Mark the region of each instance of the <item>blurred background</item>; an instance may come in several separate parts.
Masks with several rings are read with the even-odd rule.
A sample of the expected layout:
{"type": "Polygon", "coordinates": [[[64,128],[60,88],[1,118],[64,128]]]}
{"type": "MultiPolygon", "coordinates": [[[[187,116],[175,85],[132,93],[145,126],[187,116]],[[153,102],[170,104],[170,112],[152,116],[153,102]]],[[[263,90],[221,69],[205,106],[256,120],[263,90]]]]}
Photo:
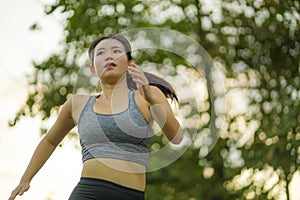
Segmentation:
{"type": "MultiPolygon", "coordinates": [[[[157,36],[174,52],[169,52],[162,49],[145,49],[133,52],[136,62],[144,66],[145,70],[162,76],[173,84],[180,98],[180,114],[187,140],[182,146],[185,150],[182,156],[166,167],[147,174],[146,200],[192,200],[205,199],[212,200],[255,199],[300,200],[299,186],[300,140],[300,2],[295,0],[241,0],[237,1],[223,0],[191,0],[139,1],[49,0],[1,1],[0,13],[1,35],[0,89],[1,93],[0,138],[0,199],[6,199],[17,184],[28,163],[35,148],[55,119],[59,108],[70,95],[77,93],[95,93],[95,83],[88,72],[87,47],[99,34],[119,33],[146,27],[162,28],[177,31],[201,45],[203,49],[195,48],[191,45],[186,47],[187,58],[176,55],[179,41],[172,41],[170,35],[150,34],[142,30],[127,36],[135,46],[146,45],[157,36]],[[187,89],[193,89],[191,93],[183,92],[187,89]],[[191,62],[198,59],[197,55],[201,57],[199,62],[191,62]]],[[[30,190],[19,199],[50,200],[67,199],[80,177],[81,163],[80,146],[75,128],[62,143],[32,182],[30,190]]],[[[152,140],[151,150],[158,150],[167,144],[159,132],[152,140]]]]}

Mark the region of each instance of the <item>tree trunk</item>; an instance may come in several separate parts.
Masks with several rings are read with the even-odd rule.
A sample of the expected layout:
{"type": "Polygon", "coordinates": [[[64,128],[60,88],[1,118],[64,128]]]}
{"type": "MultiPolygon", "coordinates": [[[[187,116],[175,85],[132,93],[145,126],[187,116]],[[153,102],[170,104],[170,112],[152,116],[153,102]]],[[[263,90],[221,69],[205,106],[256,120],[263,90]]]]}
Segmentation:
{"type": "Polygon", "coordinates": [[[286,171],[285,176],[286,188],[286,192],[287,200],[290,200],[289,186],[289,178],[288,177],[289,175],[286,171]]]}

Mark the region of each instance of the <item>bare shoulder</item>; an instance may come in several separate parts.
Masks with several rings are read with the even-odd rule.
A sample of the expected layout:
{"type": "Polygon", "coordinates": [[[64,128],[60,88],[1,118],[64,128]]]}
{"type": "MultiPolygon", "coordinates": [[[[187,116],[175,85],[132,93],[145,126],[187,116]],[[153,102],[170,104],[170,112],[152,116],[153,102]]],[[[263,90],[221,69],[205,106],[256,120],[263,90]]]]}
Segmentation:
{"type": "Polygon", "coordinates": [[[151,85],[150,87],[152,91],[156,97],[166,99],[165,95],[164,94],[158,87],[154,86],[151,85]]]}
{"type": "MultiPolygon", "coordinates": [[[[149,86],[151,90],[151,91],[157,100],[162,101],[166,100],[166,98],[163,92],[156,86],[149,85],[151,86],[149,86]]],[[[150,106],[149,102],[146,101],[144,97],[143,97],[139,91],[140,90],[136,90],[135,93],[135,97],[137,100],[141,100],[144,103],[148,105],[149,108],[150,106]]]]}
{"type": "MultiPolygon", "coordinates": [[[[141,94],[139,90],[135,90],[135,100],[137,105],[139,109],[142,113],[145,119],[149,122],[153,121],[151,119],[150,108],[151,106],[149,102],[145,100],[145,99],[142,94],[141,94]]],[[[155,97],[158,101],[159,103],[164,105],[168,105],[168,102],[164,94],[158,87],[150,85],[150,87],[155,97]]]]}
{"type": "Polygon", "coordinates": [[[91,95],[80,94],[76,94],[72,96],[71,97],[73,102],[71,103],[76,104],[80,104],[84,102],[86,103],[90,96],[91,95]]]}
{"type": "Polygon", "coordinates": [[[75,122],[77,123],[82,110],[83,110],[83,109],[87,102],[90,97],[90,95],[76,94],[78,95],[74,95],[67,101],[70,101],[72,108],[72,116],[75,122]]]}

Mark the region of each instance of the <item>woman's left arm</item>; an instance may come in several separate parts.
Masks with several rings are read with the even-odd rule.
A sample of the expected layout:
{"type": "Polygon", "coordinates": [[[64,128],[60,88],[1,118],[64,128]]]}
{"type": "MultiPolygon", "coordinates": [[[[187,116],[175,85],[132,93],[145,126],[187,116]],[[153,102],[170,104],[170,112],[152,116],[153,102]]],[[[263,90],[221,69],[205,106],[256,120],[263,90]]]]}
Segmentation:
{"type": "Polygon", "coordinates": [[[182,130],[180,125],[176,118],[175,117],[173,112],[165,96],[161,91],[160,89],[154,86],[142,86],[145,94],[149,92],[151,92],[153,97],[153,99],[145,99],[149,102],[150,106],[150,112],[152,117],[158,124],[162,130],[162,131],[169,141],[170,141],[174,144],[180,144],[183,138],[182,130]],[[150,90],[152,91],[147,91],[150,90]]]}
{"type": "Polygon", "coordinates": [[[150,113],[152,117],[158,124],[162,130],[162,131],[169,141],[170,141],[174,144],[178,144],[182,142],[183,136],[182,130],[179,123],[175,117],[173,112],[165,96],[162,91],[158,88],[154,86],[150,86],[147,79],[142,71],[135,63],[131,63],[128,71],[132,77],[134,82],[137,84],[138,88],[145,99],[150,105],[150,113]]]}

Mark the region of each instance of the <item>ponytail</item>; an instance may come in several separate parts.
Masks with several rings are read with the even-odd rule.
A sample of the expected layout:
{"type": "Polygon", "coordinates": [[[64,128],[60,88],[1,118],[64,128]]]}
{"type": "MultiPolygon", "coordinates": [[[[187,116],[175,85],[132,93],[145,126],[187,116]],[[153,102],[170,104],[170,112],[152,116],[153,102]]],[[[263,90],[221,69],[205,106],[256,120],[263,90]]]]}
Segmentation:
{"type": "MultiPolygon", "coordinates": [[[[171,85],[171,84],[166,81],[163,79],[153,74],[146,72],[144,72],[145,75],[148,80],[149,84],[150,85],[158,87],[164,94],[166,98],[171,98],[169,99],[174,100],[178,103],[179,101],[175,91],[171,85]]],[[[136,90],[137,88],[136,84],[133,81],[131,76],[127,72],[126,77],[127,81],[127,85],[129,89],[136,90]]]]}

